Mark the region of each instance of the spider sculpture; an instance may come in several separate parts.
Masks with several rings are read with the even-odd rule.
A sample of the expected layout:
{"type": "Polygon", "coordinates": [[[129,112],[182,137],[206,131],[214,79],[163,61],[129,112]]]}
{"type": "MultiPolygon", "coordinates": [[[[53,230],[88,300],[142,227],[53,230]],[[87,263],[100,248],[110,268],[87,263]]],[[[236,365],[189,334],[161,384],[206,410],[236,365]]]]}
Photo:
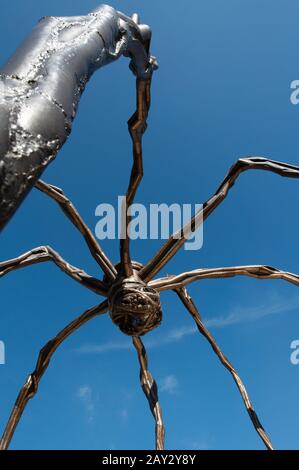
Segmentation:
{"type": "MultiPolygon", "coordinates": [[[[110,317],[123,333],[132,337],[133,344],[136,349],[140,365],[140,381],[155,421],[155,441],[157,449],[164,449],[164,427],[161,408],[158,399],[157,385],[149,371],[146,351],[140,337],[161,324],[162,314],[160,291],[173,290],[193,318],[199,331],[208,341],[222,364],[231,374],[238,388],[250,418],[256,431],[268,449],[273,449],[272,443],[259,420],[245,387],[236,370],[220,349],[215,340],[204,324],[197,308],[186,288],[188,284],[203,279],[232,277],[238,275],[244,275],[260,279],[277,278],[299,285],[299,276],[269,266],[255,265],[206,269],[199,269],[158,279],[152,279],[174,256],[186,240],[184,228],[172,235],[150,261],[144,266],[130,259],[129,236],[126,229],[125,238],[120,241],[120,263],[115,266],[105,254],[91,231],[86,225],[72,203],[59,188],[39,180],[36,184],[36,188],[57,202],[70,221],[83,236],[91,254],[104,272],[103,280],[96,279],[80,269],[71,265],[49,246],[38,247],[16,258],[0,263],[0,277],[16,269],[41,262],[52,261],[64,272],[82,285],[106,299],[102,303],[86,311],[70,323],[45,345],[40,351],[35,369],[29,376],[20,391],[13,408],[1,441],[1,449],[7,449],[17,425],[28,402],[37,392],[39,382],[45,372],[54,353],[61,343],[76,330],[95,317],[109,312],[110,317]]],[[[299,178],[299,167],[259,157],[240,158],[231,168],[214,195],[207,200],[200,211],[189,221],[189,225],[194,230],[211,214],[226,197],[230,189],[242,172],[253,169],[270,171],[282,176],[299,178]]],[[[128,122],[129,131],[133,142],[133,163],[126,201],[127,209],[132,203],[143,175],[142,162],[142,136],[146,128],[146,122],[150,105],[150,94],[151,76],[146,79],[137,79],[136,91],[137,95],[137,109],[128,122]]],[[[125,226],[127,230],[131,218],[126,210],[125,226]]]]}

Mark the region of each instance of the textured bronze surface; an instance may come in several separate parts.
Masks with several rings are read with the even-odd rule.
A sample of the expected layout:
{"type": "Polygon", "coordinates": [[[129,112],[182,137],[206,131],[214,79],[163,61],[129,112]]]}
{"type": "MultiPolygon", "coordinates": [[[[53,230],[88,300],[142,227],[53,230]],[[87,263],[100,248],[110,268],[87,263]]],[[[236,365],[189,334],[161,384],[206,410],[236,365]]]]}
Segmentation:
{"type": "Polygon", "coordinates": [[[132,205],[139,185],[143,176],[142,145],[142,136],[146,129],[147,125],[146,121],[150,107],[150,96],[151,78],[150,76],[147,80],[137,79],[136,87],[137,105],[136,111],[128,121],[128,126],[133,144],[133,163],[129,185],[126,195],[124,213],[126,214],[125,223],[125,238],[121,238],[120,249],[120,254],[122,269],[126,277],[130,277],[133,273],[131,262],[129,246],[129,240],[128,226],[130,221],[130,217],[128,213],[128,208],[132,205]]]}
{"type": "Polygon", "coordinates": [[[77,228],[84,238],[91,254],[95,260],[101,267],[109,280],[115,280],[117,272],[113,265],[100,246],[95,237],[89,228],[85,223],[71,201],[66,197],[61,189],[40,180],[36,183],[35,187],[58,203],[62,210],[75,227],[77,228]]]}
{"type": "MultiPolygon", "coordinates": [[[[172,235],[155,256],[144,266],[131,260],[128,234],[120,243],[120,262],[116,265],[108,258],[72,203],[59,188],[38,180],[35,187],[56,202],[77,230],[82,234],[91,254],[103,271],[103,281],[91,276],[79,268],[72,266],[50,247],[44,246],[33,249],[16,258],[0,263],[0,277],[20,268],[40,262],[52,261],[64,272],[85,287],[106,298],[101,304],[87,311],[68,325],[41,349],[35,369],[21,389],[11,413],[0,444],[0,449],[7,449],[14,432],[28,401],[36,394],[39,381],[45,372],[53,355],[60,344],[77,329],[96,316],[109,312],[113,322],[117,324],[123,332],[131,336],[133,344],[136,349],[140,366],[140,382],[155,420],[156,448],[163,449],[165,431],[158,396],[157,385],[148,369],[147,355],[140,337],[160,324],[162,316],[159,292],[167,290],[174,291],[194,320],[200,333],[207,339],[222,364],[231,374],[238,388],[250,418],[256,431],[268,449],[273,449],[272,444],[259,419],[250,400],[246,389],[237,372],[222,352],[213,337],[204,324],[197,308],[184,286],[203,279],[222,278],[242,275],[263,279],[282,279],[299,286],[299,276],[270,266],[258,265],[199,269],[157,279],[152,279],[175,254],[185,242],[183,227],[179,232],[180,237],[172,235]]],[[[155,67],[150,65],[149,40],[144,48],[147,52],[148,66],[146,76],[141,76],[142,64],[133,60],[131,67],[137,76],[136,91],[136,111],[128,123],[133,145],[133,165],[127,193],[127,207],[132,203],[143,175],[142,164],[142,136],[146,128],[146,122],[150,105],[150,90],[152,73],[155,67]]],[[[253,169],[270,171],[286,177],[299,178],[299,167],[259,157],[246,157],[237,161],[232,167],[216,192],[204,205],[202,211],[192,218],[191,225],[194,231],[203,217],[204,221],[225,198],[238,177],[244,171],[253,169]]],[[[119,18],[129,23],[133,21],[118,12],[119,18]]],[[[127,229],[130,218],[126,215],[123,226],[127,229]]],[[[138,23],[138,15],[133,15],[134,21],[138,23]]],[[[146,34],[146,27],[139,30],[146,34]]]]}
{"type": "Polygon", "coordinates": [[[255,429],[268,449],[273,451],[273,446],[258,417],[255,411],[244,384],[240,378],[237,372],[218,346],[214,338],[202,321],[201,316],[196,307],[192,299],[185,288],[181,288],[176,290],[177,293],[182,302],[193,318],[199,331],[208,341],[221,362],[224,366],[231,374],[238,388],[250,418],[253,424],[255,429]]]}
{"type": "Polygon", "coordinates": [[[60,269],[72,278],[91,290],[100,295],[107,295],[106,285],[101,281],[89,275],[81,269],[73,266],[67,262],[54,250],[49,246],[42,246],[33,249],[13,259],[0,263],[0,278],[11,271],[34,264],[50,261],[54,262],[60,269]]]}
{"type": "Polygon", "coordinates": [[[159,403],[158,396],[158,390],[157,385],[151,374],[148,369],[148,363],[146,351],[141,339],[138,337],[133,337],[132,341],[136,349],[138,354],[138,358],[140,366],[140,380],[141,386],[147,399],[149,403],[152,414],[155,420],[155,429],[156,445],[156,449],[160,450],[164,449],[164,444],[165,430],[163,422],[162,412],[161,407],[159,403]]]}
{"type": "MultiPolygon", "coordinates": [[[[187,227],[191,226],[192,230],[199,227],[199,224],[207,219],[210,215],[226,197],[228,193],[241,173],[250,170],[263,170],[272,172],[284,177],[295,178],[299,178],[298,166],[291,165],[261,157],[245,157],[239,159],[230,169],[228,173],[213,196],[212,196],[203,204],[203,208],[189,221],[186,224],[187,227]]],[[[148,281],[163,268],[166,264],[184,244],[186,240],[183,235],[183,226],[179,231],[172,235],[155,255],[141,271],[140,276],[143,280],[148,281]]]]}
{"type": "Polygon", "coordinates": [[[125,278],[113,284],[109,294],[109,306],[111,319],[120,329],[124,333],[131,336],[142,336],[160,325],[162,318],[162,313],[159,293],[154,289],[141,281],[137,274],[133,273],[129,278],[125,278]]]}
{"type": "Polygon", "coordinates": [[[241,275],[261,279],[278,279],[285,280],[295,285],[299,285],[299,276],[293,273],[285,272],[271,266],[257,265],[250,265],[246,266],[227,267],[204,269],[198,269],[187,272],[185,272],[175,276],[167,276],[163,278],[155,279],[147,284],[159,291],[181,288],[195,281],[203,279],[208,279],[227,278],[241,275]]]}
{"type": "Polygon", "coordinates": [[[107,311],[108,305],[107,299],[99,305],[88,310],[71,322],[63,329],[42,348],[39,354],[35,369],[28,377],[25,383],[19,393],[8,421],[0,443],[0,450],[4,450],[8,448],[10,442],[23,412],[29,400],[37,393],[39,381],[40,381],[47,368],[54,353],[62,342],[85,323],[99,315],[103,314],[107,311]]]}

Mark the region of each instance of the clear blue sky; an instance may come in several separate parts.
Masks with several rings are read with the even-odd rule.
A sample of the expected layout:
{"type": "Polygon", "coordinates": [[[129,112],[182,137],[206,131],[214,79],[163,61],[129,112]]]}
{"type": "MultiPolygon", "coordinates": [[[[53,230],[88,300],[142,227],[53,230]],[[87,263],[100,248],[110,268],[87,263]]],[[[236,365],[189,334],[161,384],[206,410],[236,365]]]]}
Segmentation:
{"type": "MultiPolygon", "coordinates": [[[[295,0],[274,2],[269,0],[219,0],[179,2],[152,0],[147,1],[115,1],[112,5],[128,14],[137,11],[153,29],[152,51],[158,58],[160,67],[153,80],[153,100],[144,147],[145,176],[136,201],[146,203],[201,203],[211,195],[230,166],[241,155],[259,155],[299,165],[299,108],[290,103],[290,82],[299,78],[298,46],[299,42],[299,5],[295,0]]],[[[108,449],[152,448],[154,428],[147,403],[139,386],[139,372],[135,352],[129,348],[129,342],[106,317],[94,320],[71,337],[58,351],[41,383],[38,394],[25,411],[12,444],[12,449],[108,449]]],[[[290,364],[290,342],[299,338],[299,293],[296,287],[283,282],[236,278],[199,282],[190,289],[204,317],[213,327],[214,335],[243,378],[263,423],[277,448],[298,448],[298,407],[299,367],[290,364]]],[[[231,376],[222,367],[206,342],[198,333],[192,333],[192,321],[172,293],[163,294],[164,323],[143,340],[149,345],[150,368],[161,387],[160,396],[167,428],[166,448],[233,449],[263,448],[253,429],[231,376]]],[[[95,208],[101,202],[115,203],[126,189],[131,161],[131,146],[125,122],[134,109],[134,79],[129,71],[126,58],[96,73],[84,94],[70,139],[43,176],[45,180],[63,188],[73,200],[91,228],[96,227],[95,208]]],[[[268,173],[250,172],[242,176],[223,205],[210,217],[204,228],[204,247],[199,251],[181,251],[167,267],[167,272],[175,273],[196,268],[251,264],[270,264],[290,272],[299,272],[298,243],[299,182],[268,173]]],[[[0,281],[1,309],[0,338],[6,343],[7,364],[0,366],[1,403],[0,408],[0,426],[4,426],[20,386],[34,366],[39,348],[70,320],[100,300],[48,263],[9,274],[0,281]]],[[[32,192],[1,236],[0,260],[13,257],[33,247],[48,244],[61,253],[64,258],[97,276],[101,275],[80,237],[55,204],[36,191],[32,192]]],[[[14,0],[1,4],[0,59],[3,63],[42,16],[84,14],[99,4],[94,0],[28,0],[24,2],[14,0]]],[[[133,248],[134,259],[145,262],[161,244],[157,241],[136,241],[133,248]]],[[[103,246],[114,261],[118,261],[117,241],[104,241],[103,246]]]]}

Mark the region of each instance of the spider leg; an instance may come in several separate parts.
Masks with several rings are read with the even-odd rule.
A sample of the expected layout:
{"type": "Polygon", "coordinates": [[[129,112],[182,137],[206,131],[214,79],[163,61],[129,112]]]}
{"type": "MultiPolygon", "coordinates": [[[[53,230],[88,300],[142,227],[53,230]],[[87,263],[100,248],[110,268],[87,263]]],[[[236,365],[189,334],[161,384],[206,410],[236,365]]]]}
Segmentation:
{"type": "Polygon", "coordinates": [[[149,403],[151,411],[155,420],[156,450],[164,450],[164,444],[165,428],[163,422],[162,412],[160,404],[158,398],[158,390],[157,385],[151,374],[148,369],[148,365],[147,354],[143,343],[140,338],[136,336],[132,340],[138,354],[138,358],[140,366],[140,378],[141,386],[146,397],[149,403]]]}
{"type": "Polygon", "coordinates": [[[175,290],[180,299],[195,321],[199,331],[208,341],[224,367],[231,373],[241,395],[250,418],[256,431],[268,449],[273,451],[273,446],[270,439],[264,429],[254,409],[244,384],[240,378],[237,372],[230,362],[223,353],[217,344],[214,338],[206,327],[202,321],[201,316],[192,299],[185,288],[179,288],[175,290]]]}
{"type": "Polygon", "coordinates": [[[241,173],[248,170],[263,170],[273,172],[281,176],[293,178],[299,178],[299,167],[259,157],[246,157],[238,160],[230,169],[228,173],[213,196],[208,199],[203,205],[203,208],[199,210],[187,224],[171,236],[154,256],[141,270],[139,274],[144,281],[149,281],[155,274],[161,270],[164,266],[176,253],[186,241],[186,234],[190,234],[190,229],[195,231],[199,226],[219,205],[226,197],[229,191],[241,173]]]}
{"type": "Polygon", "coordinates": [[[122,221],[122,230],[126,232],[122,234],[120,245],[120,256],[122,269],[127,277],[131,276],[133,272],[130,255],[129,242],[129,236],[128,229],[131,218],[128,213],[128,209],[132,204],[143,175],[142,142],[142,137],[147,127],[147,123],[146,122],[150,106],[150,96],[151,78],[146,79],[137,79],[136,84],[137,109],[128,122],[129,131],[133,144],[133,164],[129,184],[124,203],[123,212],[125,220],[122,221]]]}
{"type": "Polygon", "coordinates": [[[281,279],[299,286],[299,275],[283,271],[280,270],[274,267],[262,265],[247,265],[245,266],[226,267],[205,269],[198,269],[173,276],[169,276],[151,281],[148,286],[150,286],[158,291],[171,290],[183,287],[195,281],[206,279],[227,278],[239,275],[252,277],[260,279],[281,279]]]}
{"type": "Polygon", "coordinates": [[[88,310],[71,322],[63,329],[42,348],[39,354],[34,372],[30,374],[20,391],[17,398],[8,421],[0,443],[0,450],[6,450],[8,447],[24,410],[28,402],[37,392],[39,383],[48,366],[53,355],[62,342],[69,336],[84,324],[95,317],[104,314],[108,308],[108,302],[105,300],[104,302],[88,310]]]}
{"type": "Polygon", "coordinates": [[[17,257],[0,263],[0,277],[1,277],[14,270],[34,264],[49,261],[53,262],[65,273],[85,287],[100,295],[107,296],[107,288],[103,282],[89,275],[83,270],[71,265],[62,258],[58,253],[48,246],[42,246],[33,249],[17,257]]]}
{"type": "Polygon", "coordinates": [[[117,272],[113,264],[106,255],[89,228],[85,223],[77,210],[71,201],[66,197],[61,189],[55,186],[48,184],[41,180],[39,180],[35,185],[36,188],[47,195],[58,203],[64,213],[72,223],[79,231],[83,236],[93,257],[110,280],[115,280],[117,272]]]}

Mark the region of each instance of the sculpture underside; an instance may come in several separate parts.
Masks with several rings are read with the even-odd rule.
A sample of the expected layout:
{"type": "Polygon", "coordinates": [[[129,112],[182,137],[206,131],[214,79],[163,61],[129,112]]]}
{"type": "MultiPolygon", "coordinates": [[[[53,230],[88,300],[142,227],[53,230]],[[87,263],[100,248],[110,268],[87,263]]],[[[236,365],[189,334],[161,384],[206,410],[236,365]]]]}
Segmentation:
{"type": "MultiPolygon", "coordinates": [[[[0,442],[0,450],[7,449],[29,400],[37,393],[39,384],[59,346],[80,327],[97,316],[109,313],[113,322],[124,333],[132,337],[132,342],[137,352],[140,369],[140,383],[155,421],[155,445],[158,450],[164,449],[164,426],[157,385],[149,370],[146,350],[140,337],[160,325],[162,318],[160,291],[173,291],[192,318],[199,332],[209,343],[223,367],[231,374],[256,432],[268,449],[274,449],[271,441],[260,421],[243,382],[230,360],[226,357],[202,319],[198,308],[185,286],[204,279],[228,278],[241,275],[261,279],[281,279],[299,286],[299,275],[266,265],[252,265],[197,269],[157,279],[153,279],[170,261],[184,244],[190,228],[194,231],[222,204],[241,175],[250,170],[268,171],[283,177],[299,179],[299,167],[261,157],[253,156],[241,158],[233,164],[217,189],[187,223],[170,236],[145,266],[131,259],[129,229],[131,218],[127,209],[132,205],[143,174],[142,138],[146,128],[151,99],[151,75],[156,65],[154,58],[149,55],[150,29],[139,23],[137,15],[129,18],[109,7],[102,6],[86,17],[44,19],[21,48],[2,70],[3,93],[0,103],[1,108],[0,163],[4,184],[0,190],[7,198],[2,199],[2,209],[11,214],[47,164],[52,159],[67,137],[85,84],[95,69],[124,54],[131,58],[131,68],[136,76],[136,110],[127,123],[132,142],[133,159],[122,222],[126,236],[119,241],[120,261],[117,265],[107,256],[76,208],[60,188],[39,180],[34,186],[55,202],[82,236],[92,256],[104,273],[103,279],[98,279],[65,260],[51,246],[38,246],[16,257],[0,263],[0,278],[12,271],[43,262],[52,262],[63,272],[82,286],[105,298],[103,302],[93,307],[71,321],[41,348],[35,368],[25,381],[13,406],[0,442]],[[12,169],[9,178],[9,164],[12,169]]],[[[5,223],[0,212],[0,223],[5,223]]]]}

